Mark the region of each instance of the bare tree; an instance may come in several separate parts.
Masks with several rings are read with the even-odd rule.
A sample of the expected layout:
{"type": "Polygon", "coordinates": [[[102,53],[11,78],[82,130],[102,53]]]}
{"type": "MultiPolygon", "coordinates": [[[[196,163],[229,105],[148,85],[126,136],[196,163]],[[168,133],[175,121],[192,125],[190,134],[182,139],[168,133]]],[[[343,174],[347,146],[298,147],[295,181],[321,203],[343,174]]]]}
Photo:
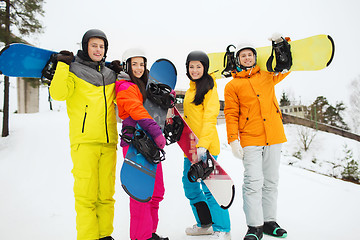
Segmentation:
{"type": "Polygon", "coordinates": [[[305,127],[298,127],[298,131],[299,141],[304,151],[307,151],[310,147],[311,144],[316,136],[317,132],[315,130],[305,127]]]}

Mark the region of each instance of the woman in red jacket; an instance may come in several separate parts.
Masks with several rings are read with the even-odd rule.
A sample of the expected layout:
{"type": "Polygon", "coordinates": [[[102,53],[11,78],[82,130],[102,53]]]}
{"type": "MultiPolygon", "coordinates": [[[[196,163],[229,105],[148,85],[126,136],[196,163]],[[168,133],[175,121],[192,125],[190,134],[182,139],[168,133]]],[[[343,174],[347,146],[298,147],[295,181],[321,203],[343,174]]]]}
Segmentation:
{"type": "MultiPolygon", "coordinates": [[[[158,147],[164,148],[166,141],[163,135],[160,127],[149,114],[143,105],[146,98],[146,86],[148,79],[148,71],[146,67],[147,60],[142,50],[138,49],[128,49],[123,55],[124,68],[125,72],[120,72],[116,85],[116,97],[119,115],[122,120],[122,128],[129,126],[135,127],[137,123],[153,138],[158,147]]],[[[130,198],[130,238],[133,240],[167,240],[168,238],[159,237],[156,233],[158,222],[158,214],[159,204],[163,199],[165,189],[164,188],[162,168],[161,163],[158,163],[155,181],[154,192],[152,198],[148,203],[140,202],[130,198]]],[[[125,141],[121,140],[120,144],[123,149],[123,156],[125,157],[129,146],[125,141]]]]}

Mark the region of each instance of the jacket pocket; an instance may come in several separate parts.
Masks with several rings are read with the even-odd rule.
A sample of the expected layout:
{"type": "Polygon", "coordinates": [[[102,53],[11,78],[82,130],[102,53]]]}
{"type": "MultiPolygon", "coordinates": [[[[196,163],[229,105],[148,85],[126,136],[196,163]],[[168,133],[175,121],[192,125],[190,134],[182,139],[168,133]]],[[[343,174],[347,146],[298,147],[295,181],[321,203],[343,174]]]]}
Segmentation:
{"type": "Polygon", "coordinates": [[[239,129],[242,130],[244,129],[246,125],[249,120],[249,108],[246,113],[242,113],[240,114],[239,123],[239,129]]]}
{"type": "Polygon", "coordinates": [[[83,121],[82,128],[82,133],[84,133],[85,128],[85,124],[87,115],[87,111],[88,105],[86,105],[85,108],[83,121]]]}
{"type": "Polygon", "coordinates": [[[283,119],[282,113],[280,108],[276,102],[275,101],[273,102],[276,110],[276,114],[277,112],[279,114],[281,119],[283,119]]]}

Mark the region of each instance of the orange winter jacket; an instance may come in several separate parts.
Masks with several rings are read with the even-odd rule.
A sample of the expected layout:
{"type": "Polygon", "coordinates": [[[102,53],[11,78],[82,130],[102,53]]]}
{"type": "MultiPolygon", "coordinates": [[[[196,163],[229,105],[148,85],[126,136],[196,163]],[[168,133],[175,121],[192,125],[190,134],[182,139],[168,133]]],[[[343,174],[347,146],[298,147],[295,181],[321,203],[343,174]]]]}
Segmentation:
{"type": "MultiPolygon", "coordinates": [[[[115,89],[116,93],[116,98],[118,109],[118,114],[122,120],[122,129],[128,126],[134,127],[138,124],[149,134],[151,135],[153,139],[162,134],[162,131],[160,127],[151,116],[148,112],[143,105],[143,97],[138,87],[135,83],[131,82],[127,74],[121,72],[118,76],[119,80],[116,81],[116,85],[115,89]]],[[[123,147],[128,144],[122,138],[120,145],[123,147]]]]}
{"type": "Polygon", "coordinates": [[[137,85],[130,81],[125,79],[121,79],[116,81],[116,98],[118,109],[118,113],[119,117],[123,120],[131,116],[135,121],[146,118],[153,119],[152,118],[144,107],[143,104],[143,97],[137,85]]]}
{"type": "Polygon", "coordinates": [[[228,143],[240,138],[241,147],[252,146],[263,146],[276,144],[286,142],[286,139],[282,122],[282,116],[277,99],[276,99],[274,86],[286,77],[290,73],[278,74],[263,71],[256,65],[255,67],[246,71],[237,72],[233,73],[233,78],[230,82],[226,84],[224,92],[225,104],[224,113],[225,113],[228,143]]]}

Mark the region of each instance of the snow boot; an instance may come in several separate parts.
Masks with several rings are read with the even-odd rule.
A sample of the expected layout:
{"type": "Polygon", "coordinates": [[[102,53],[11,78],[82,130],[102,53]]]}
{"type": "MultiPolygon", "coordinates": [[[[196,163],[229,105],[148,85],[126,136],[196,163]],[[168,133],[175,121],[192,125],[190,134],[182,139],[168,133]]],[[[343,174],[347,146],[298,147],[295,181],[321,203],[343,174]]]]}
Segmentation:
{"type": "Polygon", "coordinates": [[[213,234],[212,224],[206,225],[208,226],[198,227],[196,223],[193,227],[187,227],[185,231],[187,235],[196,236],[205,235],[209,235],[213,234]]]}
{"type": "Polygon", "coordinates": [[[210,237],[209,239],[212,240],[231,240],[231,236],[230,232],[225,232],[215,231],[210,237]]]}
{"type": "Polygon", "coordinates": [[[114,240],[111,236],[107,236],[107,237],[100,238],[99,240],[114,240]]]}
{"type": "Polygon", "coordinates": [[[147,240],[169,240],[169,238],[167,237],[161,237],[155,233],[152,233],[152,237],[149,239],[147,240]]]}
{"type": "Polygon", "coordinates": [[[258,227],[254,227],[248,226],[248,230],[244,238],[244,240],[261,240],[263,236],[263,226],[258,227]]]}
{"type": "Polygon", "coordinates": [[[268,222],[264,222],[263,231],[265,234],[270,235],[275,237],[286,238],[287,236],[287,231],[279,226],[275,221],[270,221],[268,222]]]}

